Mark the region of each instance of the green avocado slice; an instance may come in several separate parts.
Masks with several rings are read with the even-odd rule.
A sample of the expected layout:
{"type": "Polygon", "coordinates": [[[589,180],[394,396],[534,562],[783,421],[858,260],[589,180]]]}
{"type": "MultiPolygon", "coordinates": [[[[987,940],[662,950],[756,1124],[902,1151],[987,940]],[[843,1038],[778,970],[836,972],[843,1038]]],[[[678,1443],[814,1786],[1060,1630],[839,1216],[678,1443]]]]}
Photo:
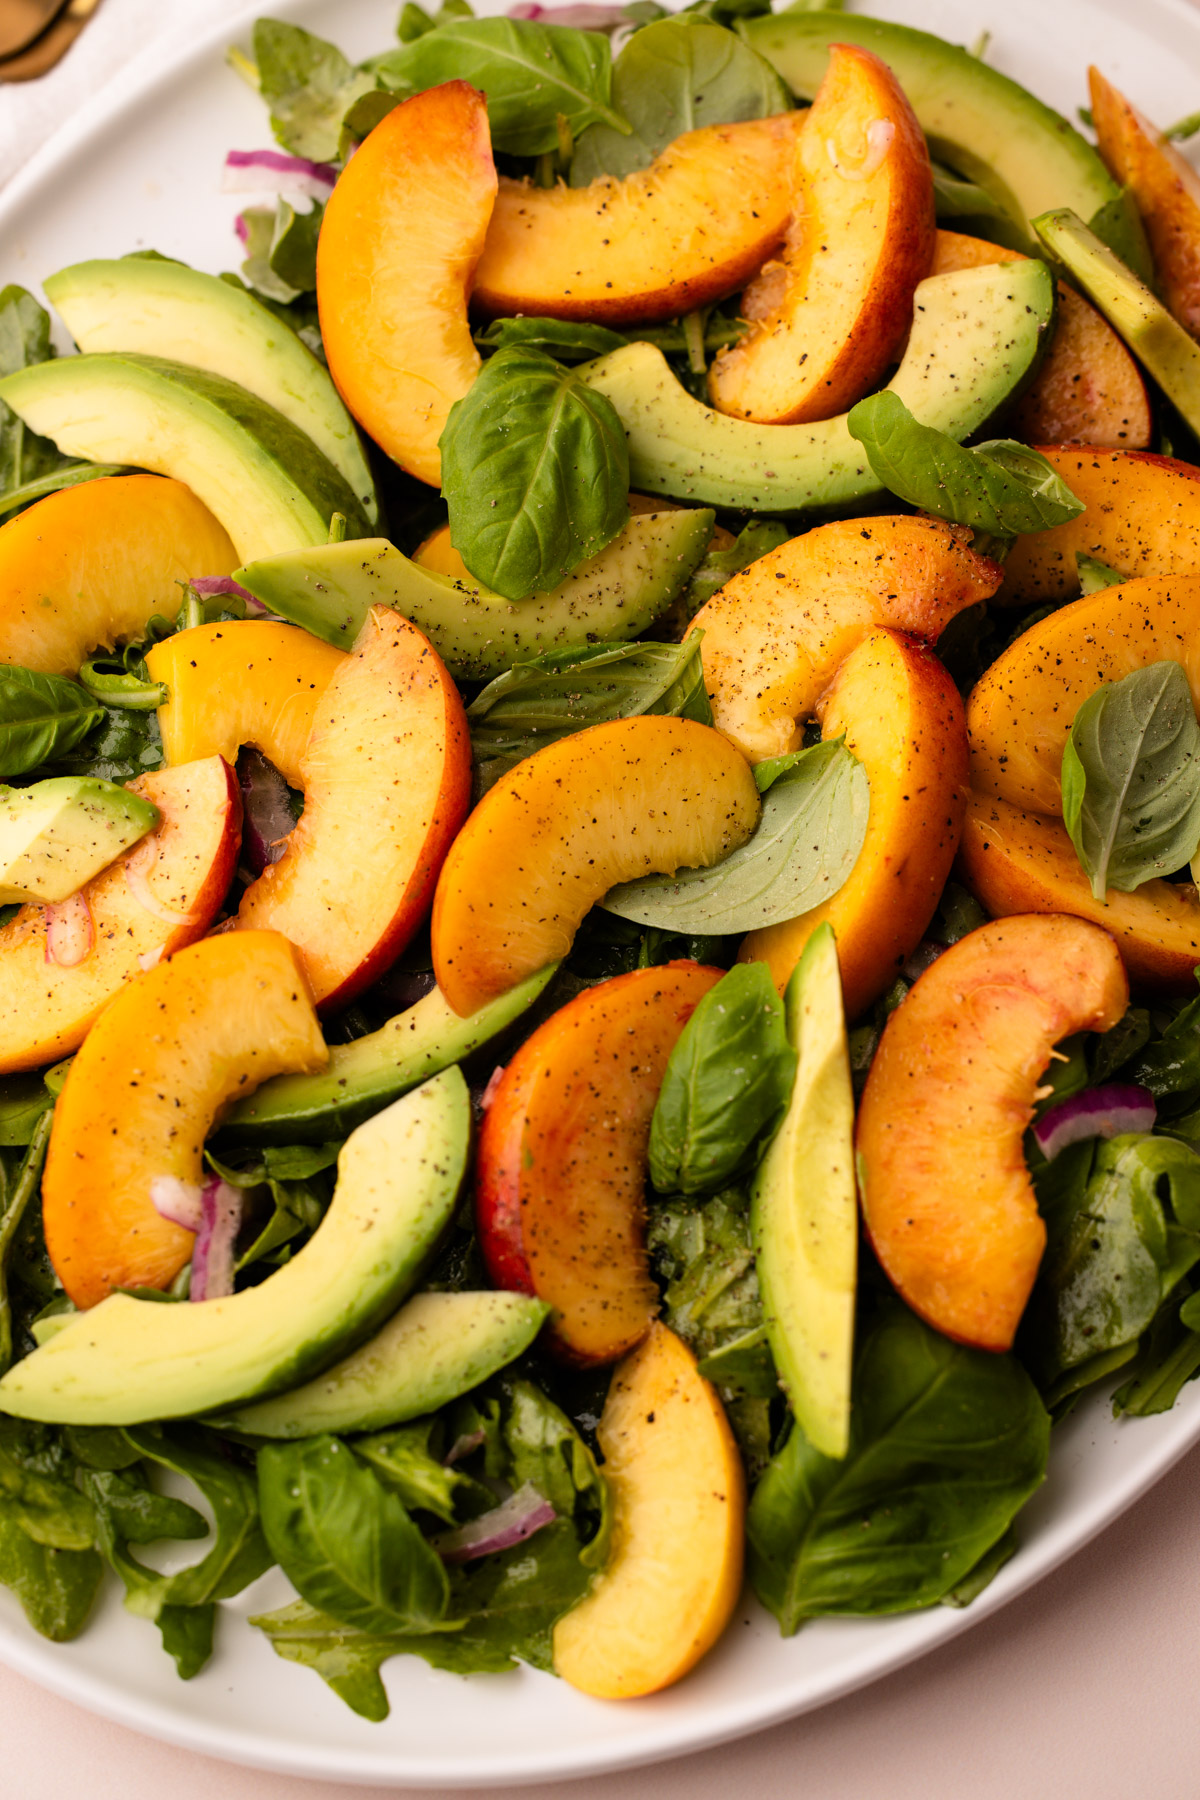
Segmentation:
{"type": "MultiPolygon", "coordinates": [[[[719,413],[692,397],[675,378],[661,352],[647,343],[634,343],[580,368],[584,379],[612,401],[627,432],[632,486],[645,491],[767,514],[845,508],[885,494],[843,415],[807,425],[765,425],[719,413]]],[[[940,429],[961,442],[976,432],[1000,406],[1018,394],[1034,370],[1054,319],[1055,285],[1046,264],[1034,259],[993,264],[929,278],[916,288],[912,333],[898,370],[889,385],[921,423],[940,429]]]]}
{"type": "Polygon", "coordinates": [[[369,1337],[411,1290],[453,1211],[466,1166],[470,1134],[470,1101],[461,1072],[450,1068],[377,1115],[352,1133],[339,1154],[336,1192],[321,1225],[297,1255],[258,1286],[201,1303],[153,1304],[119,1292],[75,1317],[0,1380],[0,1411],[24,1418],[84,1425],[125,1425],[208,1412],[298,1384],[369,1337]]]}
{"type": "Polygon", "coordinates": [[[92,777],[66,776],[45,779],[22,789],[0,787],[0,905],[30,901],[57,904],[70,897],[158,824],[160,814],[154,805],[115,783],[92,777]]]}

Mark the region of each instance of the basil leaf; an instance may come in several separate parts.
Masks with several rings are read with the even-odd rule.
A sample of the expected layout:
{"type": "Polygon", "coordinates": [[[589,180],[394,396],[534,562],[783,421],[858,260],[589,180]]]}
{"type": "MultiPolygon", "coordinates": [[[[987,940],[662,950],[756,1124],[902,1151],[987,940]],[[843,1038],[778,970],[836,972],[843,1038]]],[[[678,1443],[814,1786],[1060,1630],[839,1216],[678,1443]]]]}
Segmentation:
{"type": "Polygon", "coordinates": [[[957,1587],[1006,1531],[1014,1516],[1044,1480],[1051,1422],[1028,1375],[1017,1360],[951,1343],[897,1304],[884,1306],[856,1357],[850,1448],[843,1462],[815,1452],[795,1425],[755,1490],[748,1515],[749,1571],[755,1591],[789,1636],[808,1618],[827,1614],[880,1615],[934,1605],[957,1587]]]}
{"type": "Polygon", "coordinates": [[[463,79],[485,92],[493,148],[512,155],[534,156],[558,147],[558,117],[562,117],[576,138],[591,124],[602,121],[617,134],[628,134],[629,124],[611,104],[612,66],[609,38],[599,33],[502,17],[452,19],[397,49],[370,60],[365,66],[390,89],[412,94],[453,79],[463,79]]]}
{"type": "Polygon", "coordinates": [[[449,507],[451,539],[473,577],[515,602],[559,585],[579,564],[600,552],[627,524],[628,452],[624,430],[610,401],[540,351],[515,347],[498,352],[484,365],[467,395],[453,406],[441,437],[443,490],[449,507]]]}
{"type": "Polygon", "coordinates": [[[700,1195],[723,1186],[750,1164],[764,1139],[773,1131],[788,1104],[797,1058],[787,1039],[783,1005],[765,963],[737,964],[704,996],[685,1025],[669,1057],[649,1134],[649,1173],[658,1191],[700,1195]]]}
{"type": "Polygon", "coordinates": [[[0,778],[7,779],[33,770],[49,759],[70,753],[105,715],[105,709],[77,683],[13,665],[0,666],[0,778]]]}
{"type": "Polygon", "coordinates": [[[684,933],[736,934],[798,916],[823,902],[839,890],[851,874],[865,836],[870,801],[867,774],[840,737],[793,754],[765,796],[760,823],[750,840],[714,866],[620,884],[600,902],[605,910],[636,922],[684,933]]]}
{"type": "MultiPolygon", "coordinates": [[[[0,290],[0,378],[50,359],[54,353],[51,345],[49,315],[26,290],[11,284],[0,290]]],[[[75,459],[63,456],[51,440],[34,435],[6,403],[0,401],[0,495],[9,495],[51,474],[75,466],[75,459]]],[[[23,502],[14,497],[6,511],[23,502]]]]}
{"type": "Polygon", "coordinates": [[[1013,441],[999,440],[968,449],[938,429],[919,423],[896,393],[884,390],[857,403],[847,416],[850,434],[862,442],[874,474],[893,494],[934,516],[1003,538],[1048,529],[1076,516],[1085,509],[1041,453],[1013,441]]]}
{"type": "Polygon", "coordinates": [[[1095,898],[1102,901],[1108,887],[1127,893],[1151,878],[1167,876],[1190,861],[1200,845],[1200,733],[1186,676],[1180,664],[1164,660],[1134,671],[1118,682],[1102,684],[1080,707],[1071,726],[1062,762],[1063,819],[1095,898]]]}
{"type": "Polygon", "coordinates": [[[695,614],[733,575],[786,542],[791,534],[787,526],[778,521],[751,520],[743,527],[732,546],[723,550],[710,550],[696,570],[683,594],[681,603],[690,616],[695,614]]]}
{"type": "Polygon", "coordinates": [[[603,174],[620,178],[647,167],[677,136],[700,127],[759,118],[791,110],[791,95],[772,67],[731,30],[693,13],[657,21],[636,32],[619,52],[612,70],[612,102],[632,127],[632,132],[620,133],[607,124],[593,124],[579,136],[570,170],[570,186],[584,186],[603,174]]]}
{"type": "Polygon", "coordinates": [[[544,350],[562,363],[581,361],[624,347],[630,340],[623,334],[599,324],[577,321],[523,316],[496,320],[474,335],[475,344],[485,353],[516,347],[526,347],[544,350]]]}
{"type": "Polygon", "coordinates": [[[260,18],[254,23],[253,50],[259,89],[269,108],[272,132],[284,149],[307,159],[328,162],[340,156],[343,119],[353,101],[376,85],[371,75],[354,69],[336,46],[299,27],[280,20],[260,18]]]}

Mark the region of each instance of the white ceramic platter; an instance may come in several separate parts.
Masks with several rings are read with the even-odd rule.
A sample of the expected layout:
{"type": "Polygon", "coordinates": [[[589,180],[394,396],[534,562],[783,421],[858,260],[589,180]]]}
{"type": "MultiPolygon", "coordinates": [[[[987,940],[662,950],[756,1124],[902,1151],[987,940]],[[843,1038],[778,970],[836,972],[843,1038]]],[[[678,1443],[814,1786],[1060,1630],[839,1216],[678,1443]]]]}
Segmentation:
{"type": "MultiPolygon", "coordinates": [[[[203,1752],[282,1772],[375,1784],[459,1787],[530,1782],[611,1771],[702,1748],[823,1704],[922,1654],[1000,1606],[1078,1548],[1154,1483],[1200,1436],[1200,1383],[1165,1417],[1114,1424],[1102,1399],[1092,1400],[1055,1433],[1049,1483],[1021,1520],[1023,1548],[982,1597],[964,1613],[942,1609],[883,1621],[822,1621],[784,1642],[771,1619],[751,1604],[699,1670],[673,1691],[626,1706],[594,1702],[536,1671],[463,1678],[433,1671],[416,1658],[397,1658],[385,1670],[393,1714],[378,1726],[355,1717],[312,1673],[281,1662],[243,1617],[286,1601],[290,1591],[276,1571],[226,1609],[210,1668],[186,1685],[177,1679],[152,1627],[127,1615],[111,1590],[92,1625],[73,1645],[53,1646],[31,1632],[11,1595],[0,1590],[0,1659],[49,1688],[136,1729],[203,1752]]],[[[71,261],[153,247],[215,272],[238,264],[232,221],[245,200],[218,192],[224,153],[269,143],[264,108],[223,63],[236,29],[224,29],[132,92],[128,81],[71,123],[15,182],[0,205],[0,278],[36,289],[42,276],[71,261]]],[[[1200,68],[1200,14],[1180,0],[989,0],[887,0],[869,10],[968,42],[990,30],[989,60],[1071,116],[1086,97],[1085,64],[1093,60],[1156,119],[1167,122],[1194,109],[1200,68]]],[[[293,18],[361,57],[388,43],[398,0],[295,0],[255,9],[293,18]]]]}

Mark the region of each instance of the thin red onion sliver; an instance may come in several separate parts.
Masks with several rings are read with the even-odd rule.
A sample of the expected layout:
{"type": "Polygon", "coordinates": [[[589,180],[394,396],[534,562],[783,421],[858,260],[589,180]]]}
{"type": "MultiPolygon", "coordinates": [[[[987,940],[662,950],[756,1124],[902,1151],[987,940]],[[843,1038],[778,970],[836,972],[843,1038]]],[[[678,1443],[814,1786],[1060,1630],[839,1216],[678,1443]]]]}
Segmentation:
{"type": "Polygon", "coordinates": [[[455,1531],[443,1534],[433,1540],[433,1545],[444,1562],[455,1564],[513,1547],[556,1518],[556,1510],[528,1481],[500,1505],[455,1531]]]}
{"type": "Polygon", "coordinates": [[[227,153],[220,190],[227,193],[272,192],[306,197],[316,200],[325,200],[336,183],[338,172],[335,167],[271,150],[235,151],[227,153]]]}
{"type": "Polygon", "coordinates": [[[518,0],[507,11],[507,17],[517,20],[542,23],[602,32],[613,30],[631,23],[623,5],[597,4],[583,3],[547,6],[539,4],[537,0],[518,0]]]}
{"type": "Polygon", "coordinates": [[[46,934],[44,956],[45,963],[70,969],[82,963],[91,951],[95,938],[94,922],[87,900],[81,891],[59,903],[46,906],[46,934]]]}
{"type": "Polygon", "coordinates": [[[442,1459],[443,1465],[448,1468],[484,1444],[486,1433],[480,1429],[473,1432],[460,1435],[442,1459]]]}
{"type": "Polygon", "coordinates": [[[135,853],[126,859],[124,866],[126,881],[134,898],[139,905],[162,923],[173,926],[186,926],[196,923],[200,915],[171,908],[156,898],[148,885],[147,870],[151,862],[157,861],[158,847],[153,838],[147,838],[135,853]]]}
{"type": "Polygon", "coordinates": [[[1155,1098],[1145,1087],[1130,1083],[1112,1083],[1084,1091],[1051,1107],[1033,1127],[1034,1138],[1046,1159],[1051,1160],[1070,1144],[1092,1137],[1110,1138],[1124,1133],[1151,1131],[1156,1119],[1155,1098]]]}
{"type": "Polygon", "coordinates": [[[199,1232],[203,1222],[202,1199],[202,1187],[174,1176],[160,1175],[153,1178],[150,1184],[150,1198],[157,1212],[165,1219],[193,1233],[199,1232]]]}
{"type": "Polygon", "coordinates": [[[249,236],[249,229],[247,225],[243,214],[238,214],[235,220],[235,233],[244,247],[248,244],[249,236]]]}
{"type": "Polygon", "coordinates": [[[197,577],[190,579],[188,584],[199,596],[206,597],[221,594],[232,594],[256,606],[262,605],[248,590],[238,584],[230,577],[197,577]]]}
{"type": "Polygon", "coordinates": [[[486,1085],[480,1098],[480,1106],[482,1111],[486,1112],[492,1104],[505,1072],[505,1067],[501,1065],[495,1067],[486,1085]]]}
{"type": "Polygon", "coordinates": [[[193,1251],[189,1298],[196,1303],[232,1295],[234,1282],[234,1246],[241,1223],[243,1208],[243,1192],[217,1177],[206,1182],[201,1193],[201,1222],[193,1251]]]}

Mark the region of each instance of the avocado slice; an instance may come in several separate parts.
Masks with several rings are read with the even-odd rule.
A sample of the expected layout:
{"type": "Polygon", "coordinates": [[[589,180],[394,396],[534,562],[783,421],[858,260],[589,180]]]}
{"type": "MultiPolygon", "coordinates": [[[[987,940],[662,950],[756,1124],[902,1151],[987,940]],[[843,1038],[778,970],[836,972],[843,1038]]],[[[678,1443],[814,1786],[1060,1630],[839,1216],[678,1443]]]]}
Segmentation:
{"type": "Polygon", "coordinates": [[[73,894],[159,824],[158,808],[118,784],[92,777],[66,776],[45,779],[22,789],[0,787],[0,904],[32,902],[59,903],[73,894]]]}
{"type": "MultiPolygon", "coordinates": [[[[767,514],[845,508],[885,494],[843,415],[804,425],[764,425],[719,413],[693,398],[675,378],[659,349],[639,341],[580,368],[584,379],[613,402],[625,428],[629,447],[631,484],[637,489],[767,514]]],[[[977,431],[1000,406],[1017,395],[1034,370],[1054,319],[1055,284],[1044,262],[1031,260],[998,263],[928,278],[915,291],[913,328],[900,366],[889,385],[919,421],[963,441],[977,431]]]]}
{"type": "Polygon", "coordinates": [[[235,579],[275,612],[342,649],[352,645],[372,604],[394,606],[426,634],[458,680],[487,680],[507,670],[517,660],[601,639],[630,640],[646,629],[682,591],[703,558],[713,530],[714,514],[708,509],[666,511],[635,516],[605,550],[576,569],[558,588],[515,604],[481,586],[464,584],[413,563],[384,538],[365,539],[257,561],[237,570],[235,579]]]}
{"type": "Polygon", "coordinates": [[[161,358],[130,353],[57,358],[23,368],[0,381],[0,396],[35,434],[52,439],[63,453],[93,461],[127,464],[178,478],[189,486],[224,526],[242,560],[296,550],[327,541],[333,513],[345,516],[347,537],[360,537],[370,526],[349,485],[307,436],[264,401],[228,379],[161,358]]]}
{"type": "Polygon", "coordinates": [[[319,1434],[378,1430],[432,1412],[479,1384],[519,1355],[533,1341],[551,1308],[528,1296],[503,1292],[428,1292],[412,1297],[370,1341],[320,1376],[288,1393],[230,1412],[208,1422],[252,1436],[289,1439],[319,1434]]]}
{"type": "Polygon", "coordinates": [[[437,987],[375,1032],[347,1044],[330,1046],[328,1065],[315,1075],[283,1075],[268,1080],[233,1108],[223,1120],[222,1136],[250,1143],[326,1142],[343,1134],[431,1075],[465,1058],[511,1024],[541,995],[559,966],[552,964],[464,1019],[452,1011],[437,987]]]}
{"type": "Polygon", "coordinates": [[[82,353],[135,352],[162,357],[226,378],[266,402],[308,435],[351,487],[369,523],[377,523],[378,509],[373,481],[359,434],[326,369],[293,330],[244,288],[166,258],[95,259],[69,266],[46,279],[44,288],[82,353]]]}
{"type": "Polygon", "coordinates": [[[123,1425],[208,1412],[298,1384],[369,1337],[412,1288],[453,1212],[465,1170],[470,1136],[470,1101],[462,1074],[450,1068],[374,1117],[350,1135],[339,1155],[336,1191],[322,1223],[297,1255],[259,1285],[221,1299],[198,1303],[152,1304],[120,1292],[76,1316],[0,1380],[0,1410],[18,1417],[84,1425],[123,1425]]]}
{"type": "Polygon", "coordinates": [[[799,1058],[789,1107],[755,1175],[751,1197],[751,1232],[770,1348],[799,1425],[814,1448],[830,1457],[843,1457],[848,1449],[858,1230],[853,1141],[854,1107],[838,960],[832,927],[825,923],[812,934],[785,993],[785,1017],[789,1039],[799,1058]]]}
{"type": "Polygon", "coordinates": [[[746,41],[772,65],[798,97],[812,101],[824,75],[832,43],[860,45],[880,56],[898,79],[927,138],[932,156],[968,177],[998,201],[1024,233],[1030,220],[1053,205],[1068,205],[1088,219],[1120,198],[1120,191],[1096,151],[1065,118],[970,52],[925,31],[858,14],[795,8],[738,22],[737,28],[746,41]]]}
{"type": "Polygon", "coordinates": [[[1068,208],[1056,208],[1033,220],[1036,231],[1054,257],[1061,262],[1166,393],[1193,431],[1200,434],[1200,346],[1136,275],[1068,208]]]}

